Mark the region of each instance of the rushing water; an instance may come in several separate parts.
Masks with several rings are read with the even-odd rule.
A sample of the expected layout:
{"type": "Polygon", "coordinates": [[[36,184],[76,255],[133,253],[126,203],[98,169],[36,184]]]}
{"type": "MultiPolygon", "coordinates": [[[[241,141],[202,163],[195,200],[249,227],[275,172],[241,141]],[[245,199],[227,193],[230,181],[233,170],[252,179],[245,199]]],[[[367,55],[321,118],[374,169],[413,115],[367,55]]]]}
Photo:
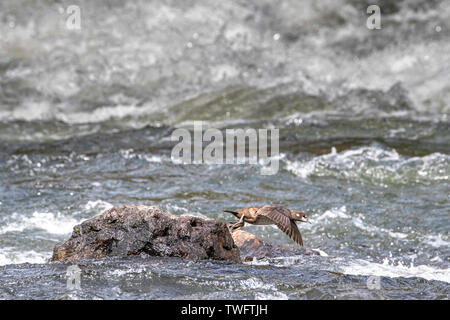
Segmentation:
{"type": "MultiPolygon", "coordinates": [[[[380,1],[382,30],[366,29],[366,3],[357,1],[162,1],[7,1],[0,2],[0,265],[0,298],[74,299],[79,298],[184,298],[205,299],[276,298],[343,299],[347,298],[446,299],[450,298],[450,5],[448,1],[380,1]],[[55,243],[68,238],[74,225],[112,206],[125,203],[155,205],[173,214],[191,213],[228,221],[232,218],[222,209],[274,203],[307,212],[313,223],[300,225],[306,247],[322,250],[323,256],[270,259],[239,265],[216,262],[191,262],[175,259],[131,259],[82,262],[82,292],[70,292],[65,287],[66,264],[46,262],[55,243]],[[171,134],[175,127],[189,127],[195,119],[217,128],[280,128],[280,171],[274,176],[260,176],[260,165],[182,165],[171,162],[171,134]],[[66,28],[67,5],[77,3],[81,9],[81,30],[70,30],[66,28]],[[369,275],[382,277],[378,289],[368,286],[369,275]]],[[[273,226],[246,226],[249,231],[272,243],[293,247],[294,243],[273,226]]]]}

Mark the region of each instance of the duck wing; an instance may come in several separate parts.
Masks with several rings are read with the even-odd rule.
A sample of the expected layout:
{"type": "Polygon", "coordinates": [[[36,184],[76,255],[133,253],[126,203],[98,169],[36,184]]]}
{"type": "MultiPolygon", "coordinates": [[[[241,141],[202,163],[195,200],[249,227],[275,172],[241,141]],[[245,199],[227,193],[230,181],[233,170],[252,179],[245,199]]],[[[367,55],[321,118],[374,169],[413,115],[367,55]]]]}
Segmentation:
{"type": "Polygon", "coordinates": [[[289,216],[290,211],[284,208],[275,206],[265,206],[258,210],[258,215],[264,216],[273,221],[276,226],[286,234],[293,240],[301,246],[303,246],[302,238],[299,230],[295,222],[290,219],[289,216]]]}
{"type": "Polygon", "coordinates": [[[224,212],[231,213],[237,217],[239,218],[242,215],[249,217],[250,217],[254,216],[259,209],[262,208],[261,206],[259,207],[251,207],[233,210],[223,210],[224,212]]]}

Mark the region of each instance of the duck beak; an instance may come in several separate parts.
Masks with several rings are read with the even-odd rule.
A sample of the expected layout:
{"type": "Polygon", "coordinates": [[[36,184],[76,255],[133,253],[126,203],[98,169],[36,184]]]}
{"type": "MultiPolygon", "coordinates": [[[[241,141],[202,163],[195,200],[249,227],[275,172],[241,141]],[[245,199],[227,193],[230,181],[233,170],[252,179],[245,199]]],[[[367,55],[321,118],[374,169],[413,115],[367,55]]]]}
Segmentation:
{"type": "Polygon", "coordinates": [[[299,220],[302,222],[309,222],[310,223],[308,219],[305,217],[303,217],[299,220]]]}

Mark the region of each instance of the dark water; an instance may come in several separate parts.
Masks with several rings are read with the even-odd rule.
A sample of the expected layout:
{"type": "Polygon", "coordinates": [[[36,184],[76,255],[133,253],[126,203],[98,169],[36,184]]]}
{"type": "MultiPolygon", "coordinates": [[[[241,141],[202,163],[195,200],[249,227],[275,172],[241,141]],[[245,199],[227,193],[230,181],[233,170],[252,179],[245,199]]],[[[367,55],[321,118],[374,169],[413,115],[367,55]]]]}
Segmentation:
{"type": "MultiPolygon", "coordinates": [[[[1,1],[0,6],[0,260],[0,298],[44,298],[49,299],[104,298],[293,299],[448,299],[450,295],[450,31],[450,6],[448,1],[380,1],[382,17],[380,30],[367,30],[365,1],[282,1],[276,4],[270,1],[182,2],[63,1],[1,1]],[[161,259],[112,260],[82,263],[82,291],[73,292],[66,290],[66,264],[46,264],[54,244],[69,237],[73,225],[100,213],[108,207],[125,203],[149,204],[175,214],[191,213],[229,221],[222,209],[271,203],[306,211],[313,224],[300,226],[306,247],[322,250],[323,256],[265,260],[241,265],[161,259]],[[202,120],[206,126],[221,128],[280,128],[280,170],[275,176],[260,176],[261,165],[182,165],[171,162],[171,134],[175,127],[190,128],[194,120],[202,120]],[[67,30],[65,9],[71,3],[81,7],[81,30],[67,30]],[[371,276],[380,276],[380,287],[372,290],[366,283],[371,276]]],[[[293,246],[292,242],[273,226],[245,227],[271,243],[293,246]]]]}

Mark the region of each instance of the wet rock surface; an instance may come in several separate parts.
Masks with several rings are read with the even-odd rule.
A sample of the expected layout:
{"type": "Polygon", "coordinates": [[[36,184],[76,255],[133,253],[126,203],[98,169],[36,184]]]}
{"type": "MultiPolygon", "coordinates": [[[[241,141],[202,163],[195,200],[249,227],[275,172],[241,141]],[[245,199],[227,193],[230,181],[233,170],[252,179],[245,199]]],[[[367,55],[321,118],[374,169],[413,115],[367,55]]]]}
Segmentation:
{"type": "Polygon", "coordinates": [[[276,245],[270,244],[266,242],[252,234],[241,229],[239,229],[232,232],[232,236],[235,244],[236,244],[240,251],[242,261],[249,261],[255,259],[282,257],[290,256],[307,255],[319,255],[319,253],[310,249],[299,247],[296,249],[291,250],[291,249],[276,245]]]}
{"type": "Polygon", "coordinates": [[[66,241],[55,246],[51,261],[68,261],[73,262],[85,259],[96,259],[111,256],[125,257],[125,256],[146,254],[152,256],[159,256],[180,257],[194,260],[213,259],[240,262],[240,254],[225,224],[216,220],[187,215],[179,216],[165,213],[154,207],[138,205],[124,205],[109,209],[100,215],[85,221],[79,225],[75,226],[71,237],[66,241]]]}

